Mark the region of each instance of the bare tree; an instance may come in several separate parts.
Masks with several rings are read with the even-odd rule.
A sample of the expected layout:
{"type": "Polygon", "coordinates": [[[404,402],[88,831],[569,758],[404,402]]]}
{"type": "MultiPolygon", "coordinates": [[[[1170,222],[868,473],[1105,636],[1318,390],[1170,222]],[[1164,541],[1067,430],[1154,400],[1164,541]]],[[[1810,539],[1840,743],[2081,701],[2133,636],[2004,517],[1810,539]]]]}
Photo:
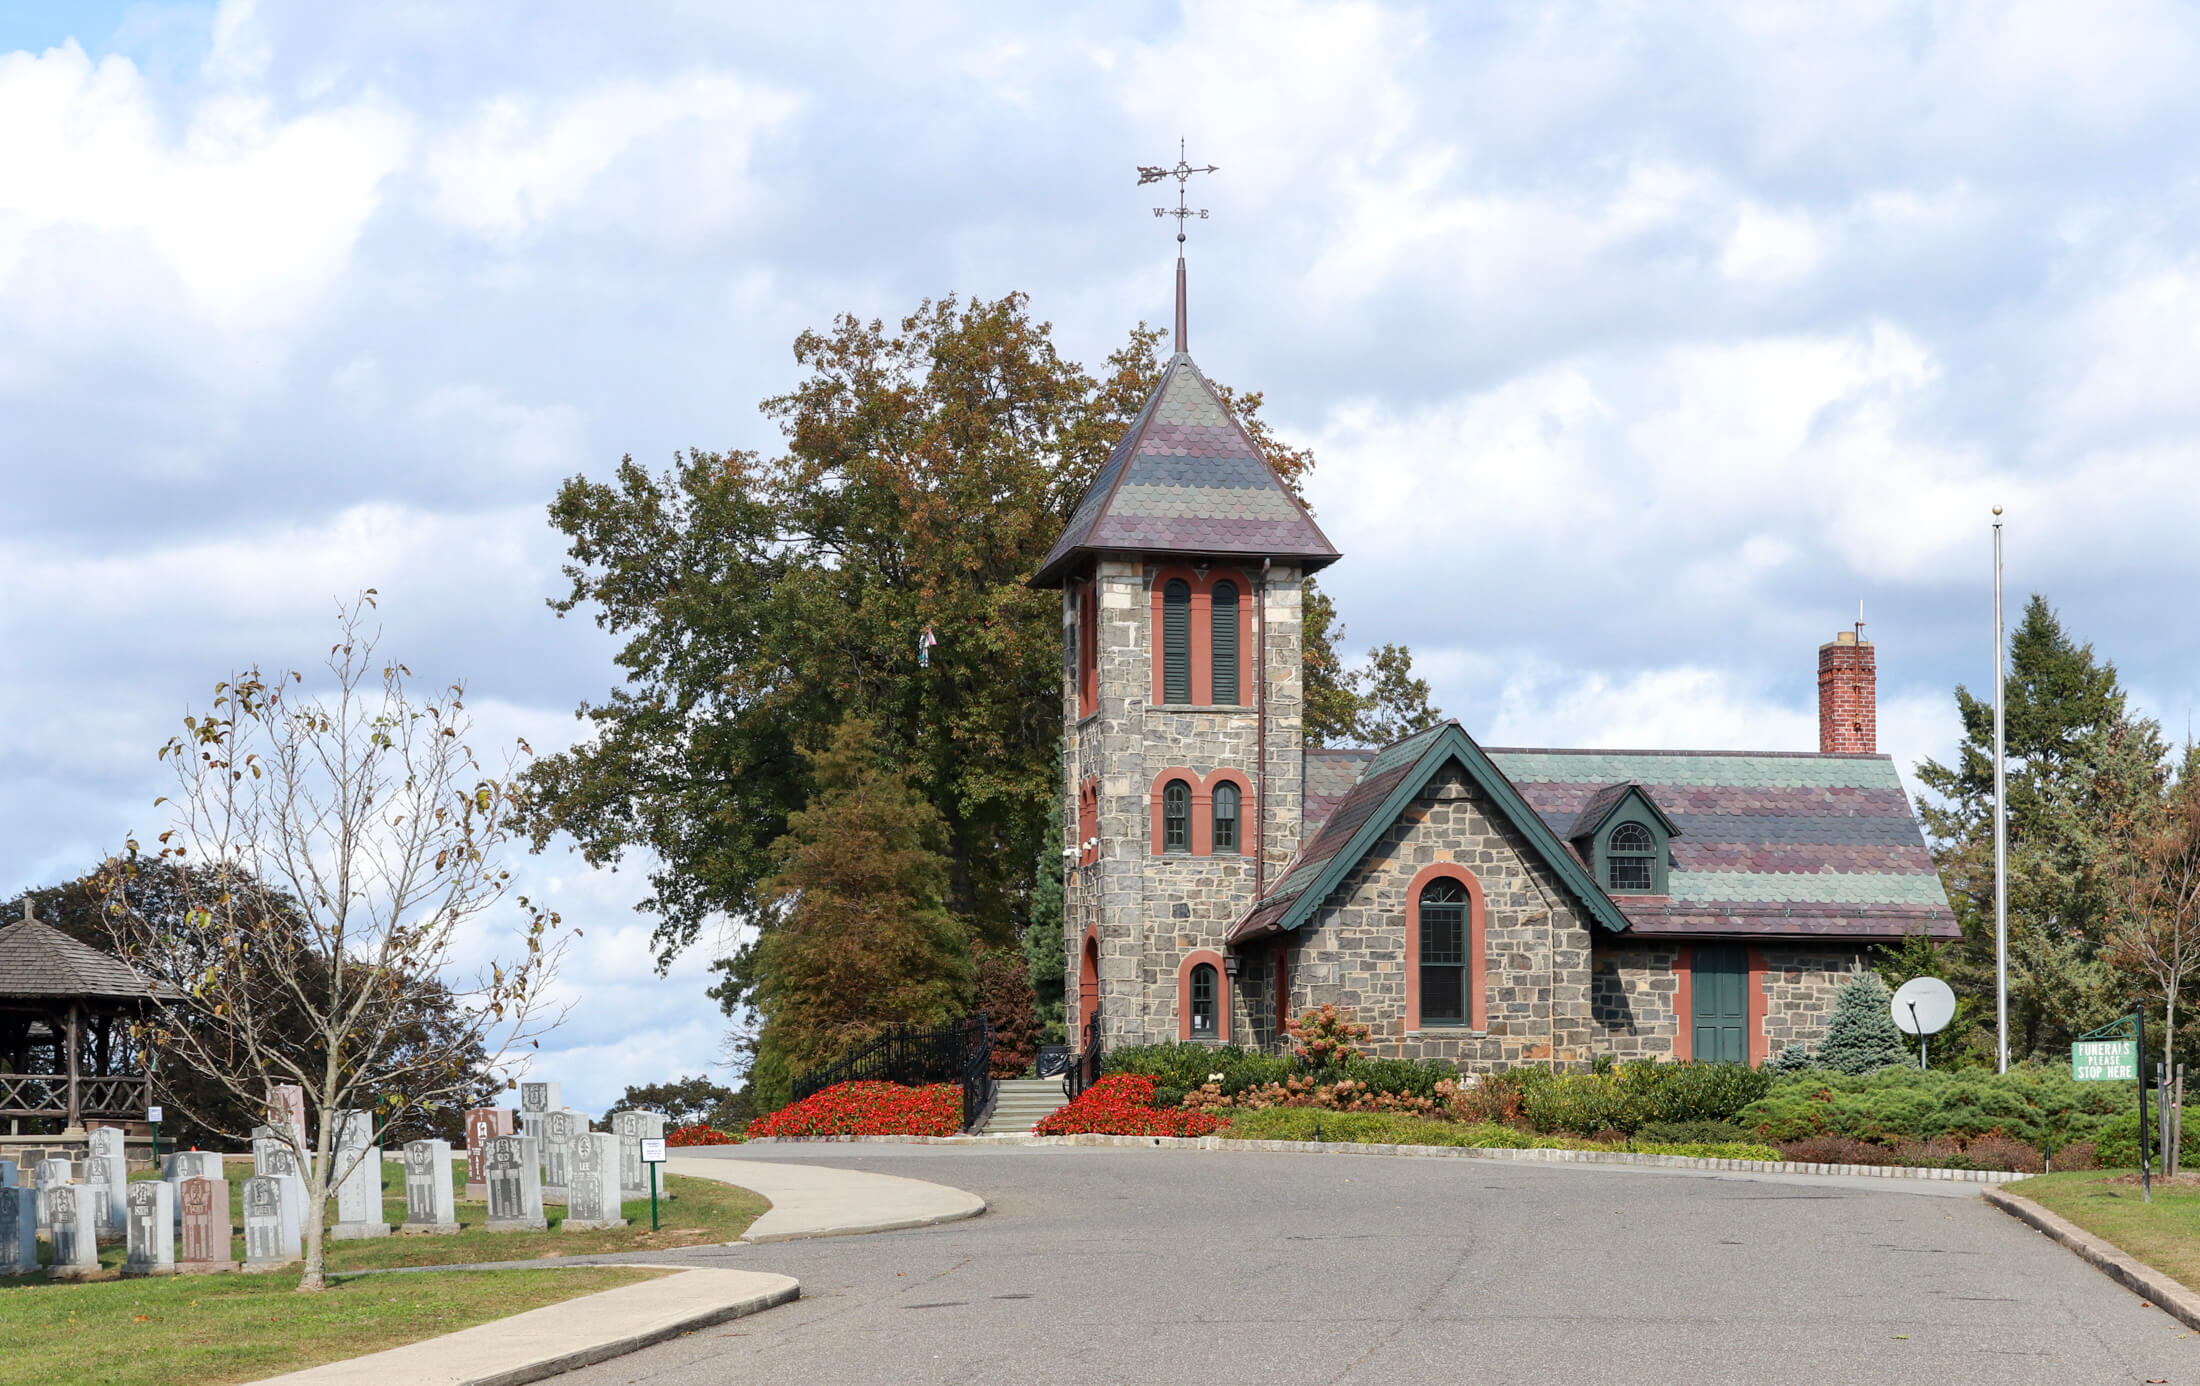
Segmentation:
{"type": "MultiPolygon", "coordinates": [[[[384,1121],[468,1098],[486,1057],[492,1068],[563,1019],[544,996],[563,947],[556,916],[515,893],[501,860],[519,810],[512,763],[490,774],[466,742],[471,723],[460,685],[417,698],[404,665],[377,660],[372,590],[338,613],[339,637],[324,662],[332,682],[316,693],[297,669],[266,676],[257,668],[217,685],[212,706],[159,752],[178,777],[169,826],[149,860],[135,840],[113,865],[109,904],[134,965],[186,994],[199,1023],[159,1019],[146,1037],[256,1110],[278,1083],[301,1087],[317,1140],[279,1120],[271,1124],[297,1154],[306,1194],[303,1290],[322,1289],[325,1200],[370,1148],[338,1165],[335,1138],[340,1112],[378,1110],[384,1121]],[[516,953],[460,977],[461,938],[493,912],[511,918],[516,953]],[[121,887],[133,872],[166,868],[189,897],[183,912],[145,913],[121,887]],[[446,1023],[423,1032],[411,989],[421,977],[441,977],[448,990],[446,1023]]],[[[193,1119],[222,1130],[221,1114],[192,1111],[193,1119]]]]}
{"type": "Polygon", "coordinates": [[[2200,967],[2200,778],[2188,772],[2171,788],[2159,811],[2129,817],[2108,868],[2115,888],[2115,915],[2106,940],[2107,955],[2115,966],[2140,975],[2165,1001],[2162,1037],[2165,1071],[2174,1074],[2177,999],[2188,978],[2200,967]]]}

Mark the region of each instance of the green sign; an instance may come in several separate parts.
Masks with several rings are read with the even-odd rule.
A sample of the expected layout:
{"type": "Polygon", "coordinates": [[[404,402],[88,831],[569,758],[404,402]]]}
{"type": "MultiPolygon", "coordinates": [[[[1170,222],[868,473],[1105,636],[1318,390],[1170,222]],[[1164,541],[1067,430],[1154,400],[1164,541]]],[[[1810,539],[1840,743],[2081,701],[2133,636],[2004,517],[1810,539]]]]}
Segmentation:
{"type": "Polygon", "coordinates": [[[2072,1066],[2074,1080],[2081,1081],[2133,1080],[2138,1077],[2138,1047],[2135,1039],[2076,1041],[2072,1047],[2072,1066]]]}

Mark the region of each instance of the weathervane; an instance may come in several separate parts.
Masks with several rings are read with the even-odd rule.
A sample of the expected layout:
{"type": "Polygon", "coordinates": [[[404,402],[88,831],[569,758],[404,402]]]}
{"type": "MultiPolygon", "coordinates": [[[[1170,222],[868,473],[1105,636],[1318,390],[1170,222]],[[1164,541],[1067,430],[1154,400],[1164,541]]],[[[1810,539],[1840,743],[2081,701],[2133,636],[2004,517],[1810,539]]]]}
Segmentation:
{"type": "Polygon", "coordinates": [[[1185,354],[1187,335],[1186,276],[1182,247],[1186,240],[1185,222],[1191,218],[1208,219],[1208,209],[1190,209],[1187,199],[1187,183],[1192,174],[1217,172],[1217,166],[1198,167],[1189,165],[1184,153],[1185,141],[1180,138],[1180,157],[1173,169],[1157,166],[1138,166],[1139,187],[1173,177],[1179,182],[1179,205],[1174,209],[1159,205],[1153,209],[1156,217],[1175,217],[1178,222],[1177,240],[1180,248],[1177,270],[1175,334],[1175,349],[1178,355],[1185,354]]]}

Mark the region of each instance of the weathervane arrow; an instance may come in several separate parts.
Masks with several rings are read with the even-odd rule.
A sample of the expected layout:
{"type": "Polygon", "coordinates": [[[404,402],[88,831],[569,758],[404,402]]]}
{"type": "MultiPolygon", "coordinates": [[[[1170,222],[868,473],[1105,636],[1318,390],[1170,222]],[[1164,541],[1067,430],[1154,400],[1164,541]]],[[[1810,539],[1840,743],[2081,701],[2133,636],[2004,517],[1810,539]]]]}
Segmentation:
{"type": "Polygon", "coordinates": [[[1180,158],[1173,168],[1157,166],[1137,166],[1140,187],[1172,177],[1179,183],[1179,202],[1176,208],[1158,206],[1153,209],[1155,217],[1173,217],[1179,222],[1176,238],[1180,248],[1177,269],[1175,336],[1175,350],[1180,356],[1186,352],[1187,331],[1186,276],[1182,247],[1186,240],[1185,223],[1194,216],[1205,221],[1209,216],[1208,209],[1188,207],[1187,186],[1191,175],[1218,171],[1218,165],[1190,166],[1185,155],[1185,141],[1180,138],[1180,158]]]}

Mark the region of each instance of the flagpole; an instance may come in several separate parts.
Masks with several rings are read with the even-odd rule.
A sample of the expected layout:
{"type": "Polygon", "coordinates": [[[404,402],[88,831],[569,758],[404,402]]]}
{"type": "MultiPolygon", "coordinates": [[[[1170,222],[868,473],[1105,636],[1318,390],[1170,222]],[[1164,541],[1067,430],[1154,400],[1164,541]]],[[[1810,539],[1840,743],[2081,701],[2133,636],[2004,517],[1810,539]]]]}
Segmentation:
{"type": "Polygon", "coordinates": [[[1994,621],[1994,848],[1998,1071],[2006,1073],[2009,1064],[2007,894],[2007,843],[2004,692],[2006,659],[2003,608],[2002,506],[1993,507],[1994,621]]]}

